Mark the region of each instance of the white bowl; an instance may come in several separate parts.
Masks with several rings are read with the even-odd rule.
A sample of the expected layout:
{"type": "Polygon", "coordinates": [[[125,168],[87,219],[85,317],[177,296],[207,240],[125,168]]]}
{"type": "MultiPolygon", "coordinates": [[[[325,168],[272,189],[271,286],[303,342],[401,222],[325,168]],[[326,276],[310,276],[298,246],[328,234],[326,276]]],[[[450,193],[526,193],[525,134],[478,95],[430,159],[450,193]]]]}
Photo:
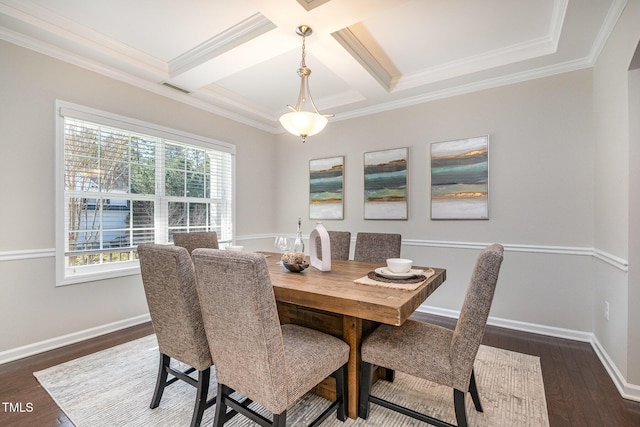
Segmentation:
{"type": "Polygon", "coordinates": [[[412,266],[413,261],[409,259],[395,258],[391,258],[386,260],[387,264],[387,268],[394,273],[406,273],[410,271],[412,266]]]}
{"type": "Polygon", "coordinates": [[[226,250],[233,251],[242,251],[244,247],[243,246],[231,245],[226,247],[226,250]]]}

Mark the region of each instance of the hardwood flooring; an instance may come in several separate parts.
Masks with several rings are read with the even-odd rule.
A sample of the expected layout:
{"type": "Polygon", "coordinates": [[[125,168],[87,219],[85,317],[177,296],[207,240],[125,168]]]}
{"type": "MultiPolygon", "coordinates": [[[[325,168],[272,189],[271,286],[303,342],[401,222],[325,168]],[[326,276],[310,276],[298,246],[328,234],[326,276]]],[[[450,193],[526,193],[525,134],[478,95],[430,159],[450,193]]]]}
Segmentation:
{"type": "MultiPolygon", "coordinates": [[[[488,326],[483,340],[484,344],[540,357],[550,422],[550,427],[567,427],[571,426],[590,427],[640,427],[640,403],[622,399],[609,376],[589,344],[488,326]]],[[[144,336],[153,332],[152,326],[148,323],[72,345],[5,364],[0,366],[0,426],[5,427],[57,426],[72,427],[73,425],[32,375],[33,372],[144,336]]],[[[415,313],[414,318],[454,328],[455,320],[419,313],[415,313]]]]}

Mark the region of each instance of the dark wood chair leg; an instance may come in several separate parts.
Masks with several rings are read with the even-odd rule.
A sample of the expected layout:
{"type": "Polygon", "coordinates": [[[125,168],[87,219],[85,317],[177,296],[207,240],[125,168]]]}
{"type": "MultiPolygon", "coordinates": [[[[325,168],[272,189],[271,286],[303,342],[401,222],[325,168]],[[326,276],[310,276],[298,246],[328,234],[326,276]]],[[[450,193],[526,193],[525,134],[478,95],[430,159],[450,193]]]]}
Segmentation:
{"type": "Polygon", "coordinates": [[[170,363],[170,357],[164,354],[160,353],[159,367],[156,385],[150,408],[153,409],[159,406],[163,393],[164,389],[167,384],[167,378],[168,374],[167,369],[170,363]]]}
{"type": "Polygon", "coordinates": [[[369,363],[362,361],[361,364],[361,375],[359,387],[360,387],[359,405],[358,410],[358,415],[360,418],[367,419],[369,414],[369,410],[370,406],[369,399],[372,383],[373,366],[369,363]]]}
{"type": "Polygon", "coordinates": [[[226,396],[229,392],[230,389],[222,384],[218,384],[217,391],[217,396],[215,413],[214,422],[214,427],[223,427],[226,420],[226,411],[227,407],[226,402],[226,396]]]}
{"type": "Polygon", "coordinates": [[[345,373],[346,367],[342,366],[335,374],[336,382],[336,399],[340,401],[339,405],[337,409],[337,418],[341,421],[345,421],[347,417],[346,413],[346,409],[348,400],[347,395],[347,391],[345,377],[345,373]]]}
{"type": "Polygon", "coordinates": [[[286,410],[282,412],[282,413],[273,415],[273,421],[272,426],[275,427],[286,427],[286,410]]]}
{"type": "Polygon", "coordinates": [[[385,377],[384,379],[389,382],[393,382],[395,378],[395,372],[394,370],[389,368],[385,368],[385,377]]]}
{"type": "Polygon", "coordinates": [[[483,410],[479,396],[479,394],[477,388],[477,384],[475,378],[474,370],[472,368],[471,378],[470,376],[469,392],[471,395],[476,411],[481,412],[483,412],[483,410]]]}
{"type": "Polygon", "coordinates": [[[203,416],[204,411],[207,406],[207,397],[209,388],[210,376],[210,368],[208,368],[203,371],[199,371],[196,398],[194,410],[190,426],[193,427],[199,427],[203,416]]]}
{"type": "Polygon", "coordinates": [[[458,427],[467,427],[467,421],[465,405],[465,393],[457,389],[453,390],[454,403],[456,418],[458,427]]]}

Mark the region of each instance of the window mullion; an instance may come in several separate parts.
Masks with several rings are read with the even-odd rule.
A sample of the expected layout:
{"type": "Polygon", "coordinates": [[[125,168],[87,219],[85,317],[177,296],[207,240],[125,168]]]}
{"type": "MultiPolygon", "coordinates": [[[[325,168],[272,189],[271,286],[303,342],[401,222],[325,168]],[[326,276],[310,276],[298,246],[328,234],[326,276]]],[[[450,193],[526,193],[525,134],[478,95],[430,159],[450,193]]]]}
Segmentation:
{"type": "Polygon", "coordinates": [[[166,197],[166,192],[165,188],[166,184],[165,159],[165,145],[164,140],[158,139],[156,144],[155,157],[156,170],[155,171],[155,180],[156,184],[155,191],[155,214],[154,218],[155,230],[155,243],[168,243],[168,201],[166,197]]]}

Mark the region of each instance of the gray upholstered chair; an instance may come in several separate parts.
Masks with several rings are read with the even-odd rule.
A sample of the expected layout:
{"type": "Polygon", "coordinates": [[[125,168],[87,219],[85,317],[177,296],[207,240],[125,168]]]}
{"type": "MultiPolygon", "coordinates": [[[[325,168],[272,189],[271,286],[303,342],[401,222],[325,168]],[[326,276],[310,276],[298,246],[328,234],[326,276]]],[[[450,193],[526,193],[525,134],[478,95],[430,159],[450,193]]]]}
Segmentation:
{"type": "Polygon", "coordinates": [[[152,322],[158,341],[160,356],[160,361],[156,386],[150,407],[153,409],[159,406],[165,387],[180,379],[197,388],[194,411],[191,422],[191,427],[199,426],[205,409],[215,403],[215,398],[207,401],[210,377],[210,368],[213,363],[204,329],[200,307],[197,301],[197,296],[194,267],[190,256],[186,248],[170,245],[144,244],[138,246],[138,251],[143,284],[152,322]],[[170,366],[171,358],[190,366],[184,372],[170,366]],[[197,370],[198,374],[197,380],[188,375],[197,370]]]}
{"type": "Polygon", "coordinates": [[[177,246],[186,247],[190,255],[195,248],[207,248],[218,249],[219,247],[218,240],[216,232],[210,231],[212,232],[200,232],[178,233],[174,233],[173,236],[174,244],[177,246]]]}
{"type": "Polygon", "coordinates": [[[380,262],[384,262],[389,258],[399,258],[401,251],[401,235],[388,233],[368,233],[358,232],[356,238],[354,260],[359,261],[380,262]]]}
{"type": "Polygon", "coordinates": [[[286,408],[330,375],[336,376],[337,399],[314,422],[320,423],[336,409],[338,419],[344,421],[346,417],[345,405],[346,401],[345,369],[349,356],[349,346],[340,339],[315,330],[291,324],[280,325],[275,296],[264,255],[259,254],[206,249],[196,249],[192,255],[196,270],[198,295],[202,310],[205,329],[213,357],[216,362],[216,374],[218,386],[214,426],[221,427],[227,417],[227,406],[262,426],[286,426],[286,408]],[[249,408],[231,394],[236,391],[273,413],[273,421],[249,408]]]}
{"type": "Polygon", "coordinates": [[[381,325],[363,341],[361,349],[362,358],[359,409],[359,416],[365,419],[368,417],[370,401],[377,404],[433,425],[444,426],[452,425],[370,394],[373,366],[382,366],[452,388],[455,412],[458,427],[467,427],[467,420],[465,406],[465,393],[470,392],[476,411],[483,412],[476,383],[473,367],[477,352],[483,337],[503,257],[503,247],[498,244],[493,244],[482,251],[475,266],[455,330],[448,329],[435,325],[409,320],[399,327],[387,325],[381,325]]]}
{"type": "MultiPolygon", "coordinates": [[[[344,260],[348,260],[349,258],[351,238],[351,233],[347,231],[328,231],[330,241],[331,255],[331,259],[344,260]]],[[[320,237],[316,238],[316,245],[318,257],[321,259],[321,253],[322,255],[320,237]]]]}

